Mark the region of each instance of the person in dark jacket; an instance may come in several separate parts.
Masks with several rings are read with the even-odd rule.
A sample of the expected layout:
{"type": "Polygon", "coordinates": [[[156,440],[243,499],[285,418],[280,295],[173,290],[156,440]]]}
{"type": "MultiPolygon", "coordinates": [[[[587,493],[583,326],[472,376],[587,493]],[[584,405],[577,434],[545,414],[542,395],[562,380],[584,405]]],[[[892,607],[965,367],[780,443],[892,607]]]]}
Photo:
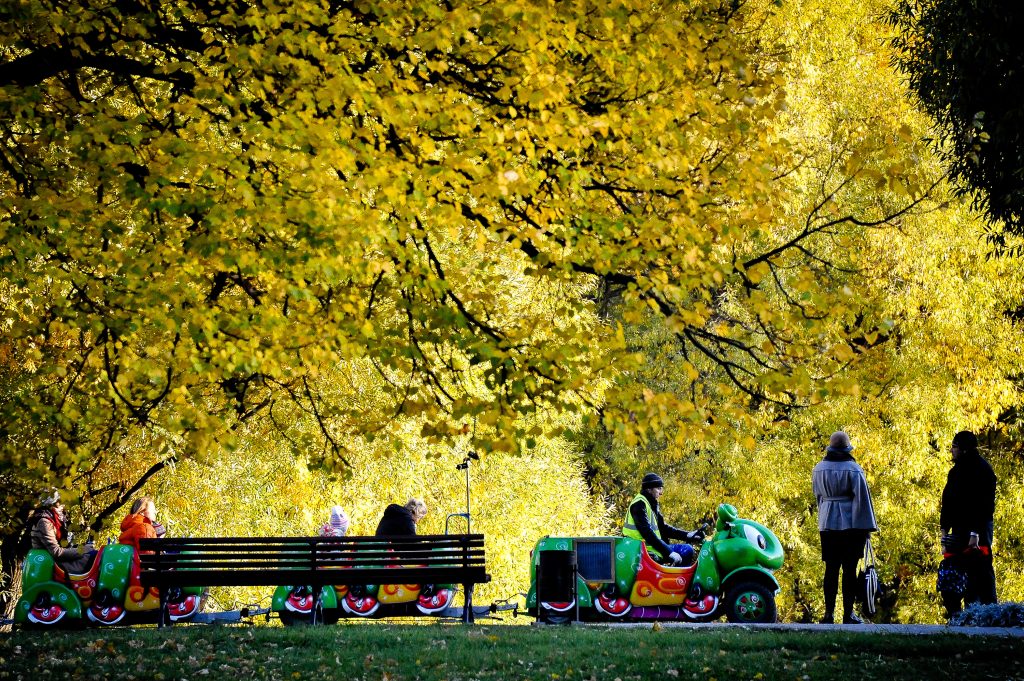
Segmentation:
{"type": "Polygon", "coordinates": [[[992,553],[995,501],[997,478],[989,463],[979,454],[977,436],[969,431],[961,431],[954,436],[951,446],[953,465],[948,474],[941,501],[940,524],[943,535],[942,544],[947,555],[963,556],[962,565],[967,574],[966,593],[953,595],[943,592],[943,601],[950,616],[960,611],[966,602],[995,603],[997,599],[992,553]]]}
{"type": "Polygon", "coordinates": [[[665,540],[677,539],[686,542],[700,542],[704,537],[700,530],[688,531],[668,525],[665,521],[659,507],[659,500],[664,491],[664,483],[661,477],[654,473],[647,473],[642,480],[641,490],[631,502],[624,521],[623,536],[641,540],[646,544],[648,554],[659,562],[671,565],[688,565],[692,563],[696,553],[693,547],[688,544],[668,544],[665,540]]]}
{"type": "Polygon", "coordinates": [[[41,507],[32,517],[29,522],[31,539],[31,548],[46,550],[63,570],[71,574],[83,574],[89,570],[97,553],[88,543],[84,552],[75,547],[62,547],[60,542],[67,537],[67,518],[58,492],[55,491],[41,499],[41,507]]]}
{"type": "Polygon", "coordinates": [[[375,536],[407,536],[416,534],[416,524],[427,514],[427,506],[421,499],[412,498],[403,506],[392,504],[387,506],[375,532],[375,536]]]}
{"type": "Polygon", "coordinates": [[[825,605],[824,624],[834,624],[834,610],[839,588],[840,572],[842,572],[843,624],[856,624],[862,621],[853,610],[858,587],[857,566],[864,553],[869,534],[878,530],[864,470],[855,462],[852,455],[853,447],[847,434],[841,430],[831,434],[825,457],[812,470],[812,489],[818,505],[818,522],[822,559],[825,564],[823,583],[825,605]]]}

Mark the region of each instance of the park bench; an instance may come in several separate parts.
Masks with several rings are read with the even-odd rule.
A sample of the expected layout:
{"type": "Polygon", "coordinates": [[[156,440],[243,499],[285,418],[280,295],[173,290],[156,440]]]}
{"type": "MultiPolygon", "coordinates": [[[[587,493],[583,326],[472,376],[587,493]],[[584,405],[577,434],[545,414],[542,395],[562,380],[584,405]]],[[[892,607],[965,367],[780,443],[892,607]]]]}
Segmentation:
{"type": "Polygon", "coordinates": [[[160,596],[160,627],[168,622],[166,608],[168,590],[177,587],[310,585],[318,595],[323,586],[339,584],[354,586],[397,584],[462,584],[465,601],[463,621],[473,623],[472,594],[475,585],[491,581],[485,569],[484,540],[480,534],[381,537],[370,536],[332,537],[286,537],[244,538],[234,537],[142,539],[140,545],[141,555],[141,585],[158,589],[160,596]]]}

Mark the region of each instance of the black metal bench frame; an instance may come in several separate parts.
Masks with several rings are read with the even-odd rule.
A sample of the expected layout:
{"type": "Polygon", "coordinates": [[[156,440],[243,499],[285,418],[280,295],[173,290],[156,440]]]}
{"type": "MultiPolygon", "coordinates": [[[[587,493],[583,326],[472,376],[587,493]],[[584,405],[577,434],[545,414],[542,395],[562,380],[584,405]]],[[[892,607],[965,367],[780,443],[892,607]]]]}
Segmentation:
{"type": "MultiPolygon", "coordinates": [[[[463,622],[474,622],[472,598],[475,585],[491,581],[485,567],[484,538],[479,534],[456,535],[425,535],[390,537],[357,536],[345,537],[282,537],[250,538],[228,537],[142,539],[140,543],[140,554],[142,586],[158,588],[160,596],[159,627],[170,621],[167,615],[167,590],[176,587],[313,585],[318,600],[321,587],[336,584],[355,586],[399,584],[461,584],[465,599],[463,622]]],[[[315,605],[312,615],[314,620],[318,609],[315,605]]]]}

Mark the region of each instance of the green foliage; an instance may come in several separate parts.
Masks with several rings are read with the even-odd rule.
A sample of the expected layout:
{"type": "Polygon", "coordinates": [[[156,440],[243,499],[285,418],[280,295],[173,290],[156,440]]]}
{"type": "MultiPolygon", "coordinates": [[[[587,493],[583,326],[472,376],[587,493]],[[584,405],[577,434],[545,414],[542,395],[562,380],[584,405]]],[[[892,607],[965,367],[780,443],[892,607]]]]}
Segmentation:
{"type": "MultiPolygon", "coordinates": [[[[820,352],[842,359],[843,372],[830,389],[819,385],[808,406],[778,412],[752,401],[746,415],[716,414],[733,429],[728,438],[650,442],[640,448],[602,428],[584,433],[578,443],[598,490],[613,490],[619,518],[644,469],[658,470],[669,482],[662,503],[669,523],[693,528],[723,500],[776,531],[786,547],[786,564],[781,572],[780,618],[792,621],[816,621],[822,613],[822,568],[810,474],[833,430],[846,429],[853,437],[856,458],[867,471],[881,530],[875,541],[882,579],[896,585],[896,601],[880,619],[904,622],[937,622],[942,610],[934,590],[935,569],[939,558],[938,502],[950,461],[946,452],[952,435],[960,429],[992,430],[985,450],[1000,478],[996,523],[998,580],[1001,597],[1018,600],[1022,588],[1020,447],[1014,434],[995,435],[1020,401],[1021,333],[1013,312],[1024,298],[1024,281],[1014,260],[990,258],[982,239],[985,225],[938,185],[928,200],[898,218],[897,225],[867,230],[829,228],[822,250],[822,274],[860,306],[845,323],[858,322],[865,333],[847,335],[846,343],[820,346],[820,352]]],[[[793,68],[781,130],[800,138],[808,156],[801,167],[788,175],[787,214],[802,215],[810,205],[825,213],[838,210],[837,202],[866,211],[898,201],[899,186],[884,179],[906,178],[904,171],[879,171],[881,158],[869,150],[888,149],[893,158],[913,158],[918,182],[941,176],[939,162],[922,143],[928,123],[903,93],[898,77],[888,69],[888,28],[878,20],[882,5],[806,1],[783,3],[763,33],[789,50],[788,68],[793,68]],[[842,163],[861,168],[862,182],[846,180],[834,172],[842,163]]],[[[671,391],[690,397],[694,389],[688,365],[655,318],[625,329],[629,346],[650,359],[647,368],[620,377],[652,392],[671,391]]],[[[736,308],[724,297],[723,315],[736,308]]]]}
{"type": "Polygon", "coordinates": [[[1024,27],[1024,9],[1020,4],[988,0],[900,0],[891,11],[889,19],[899,32],[892,42],[895,49],[894,63],[908,76],[910,87],[925,109],[934,119],[938,130],[937,148],[950,173],[966,193],[975,195],[975,204],[993,222],[1004,223],[1008,232],[1024,234],[1024,190],[1021,185],[1021,150],[1024,146],[1024,56],[1019,47],[1019,37],[1024,27]]]}

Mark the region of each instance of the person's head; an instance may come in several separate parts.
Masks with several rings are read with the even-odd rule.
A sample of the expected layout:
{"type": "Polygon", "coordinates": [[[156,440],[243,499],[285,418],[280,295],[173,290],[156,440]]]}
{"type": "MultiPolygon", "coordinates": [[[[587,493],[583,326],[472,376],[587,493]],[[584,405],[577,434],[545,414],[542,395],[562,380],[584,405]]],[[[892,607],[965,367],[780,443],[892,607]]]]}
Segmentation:
{"type": "Polygon", "coordinates": [[[970,431],[961,431],[956,434],[952,440],[951,449],[952,458],[955,462],[962,454],[977,454],[978,448],[978,441],[976,435],[970,431]]]}
{"type": "Polygon", "coordinates": [[[410,513],[414,523],[418,523],[427,513],[427,507],[423,500],[416,498],[410,498],[405,505],[405,507],[410,513]]]}
{"type": "Polygon", "coordinates": [[[641,485],[641,491],[656,499],[660,498],[664,491],[664,483],[662,478],[654,472],[644,475],[641,485]]]}
{"type": "Polygon", "coordinates": [[[148,496],[140,496],[135,499],[130,508],[130,514],[134,515],[140,513],[152,522],[156,519],[155,503],[152,497],[148,496]]]}
{"type": "Polygon", "coordinates": [[[848,434],[843,431],[835,431],[830,437],[828,448],[829,450],[841,453],[850,453],[854,449],[852,445],[848,434]]]}
{"type": "Polygon", "coordinates": [[[329,523],[335,534],[339,536],[344,536],[347,532],[350,523],[349,518],[341,506],[336,505],[331,507],[329,523]]]}
{"type": "Polygon", "coordinates": [[[57,516],[63,516],[64,510],[59,491],[54,488],[43,493],[40,498],[40,506],[45,510],[52,510],[57,516]]]}

